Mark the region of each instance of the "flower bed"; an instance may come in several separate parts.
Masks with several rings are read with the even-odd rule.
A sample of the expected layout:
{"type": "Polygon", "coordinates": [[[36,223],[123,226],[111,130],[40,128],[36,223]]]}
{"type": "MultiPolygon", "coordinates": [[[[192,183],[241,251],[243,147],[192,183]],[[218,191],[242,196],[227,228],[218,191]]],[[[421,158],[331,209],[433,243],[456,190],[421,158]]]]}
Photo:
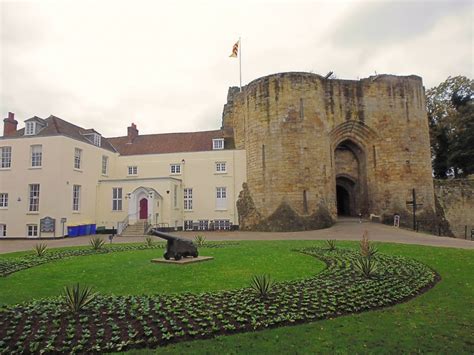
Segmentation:
{"type": "Polygon", "coordinates": [[[218,335],[312,321],[393,305],[407,300],[433,286],[439,278],[435,272],[425,265],[410,259],[379,254],[375,257],[379,266],[376,273],[368,279],[354,269],[353,264],[359,254],[355,251],[340,249],[329,251],[318,248],[305,248],[298,251],[322,259],[328,265],[324,271],[308,279],[276,283],[266,298],[259,298],[250,288],[212,293],[145,296],[99,296],[78,314],[69,313],[60,298],[36,301],[22,305],[8,307],[0,313],[0,352],[7,354],[18,352],[93,352],[118,351],[130,348],[153,347],[179,341],[210,337],[218,335]]]}

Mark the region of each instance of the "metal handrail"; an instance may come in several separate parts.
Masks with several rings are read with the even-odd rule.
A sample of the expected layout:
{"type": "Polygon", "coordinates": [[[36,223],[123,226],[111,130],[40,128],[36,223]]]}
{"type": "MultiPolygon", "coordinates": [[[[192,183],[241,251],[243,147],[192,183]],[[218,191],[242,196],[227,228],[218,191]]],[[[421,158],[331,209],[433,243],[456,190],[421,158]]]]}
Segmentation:
{"type": "Polygon", "coordinates": [[[121,235],[124,230],[128,227],[129,223],[130,217],[138,215],[138,213],[133,213],[135,214],[130,214],[126,216],[124,220],[122,222],[118,222],[117,225],[117,234],[120,235],[121,235]]]}
{"type": "Polygon", "coordinates": [[[144,234],[147,234],[148,231],[151,226],[152,226],[151,221],[151,214],[149,214],[147,219],[145,223],[144,224],[144,234]]]}

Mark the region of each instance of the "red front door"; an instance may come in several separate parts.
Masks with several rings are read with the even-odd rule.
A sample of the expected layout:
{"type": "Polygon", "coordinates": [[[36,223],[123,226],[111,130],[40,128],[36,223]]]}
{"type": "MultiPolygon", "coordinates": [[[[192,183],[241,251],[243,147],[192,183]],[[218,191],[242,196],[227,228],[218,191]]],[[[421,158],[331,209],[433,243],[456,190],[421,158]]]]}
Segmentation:
{"type": "Polygon", "coordinates": [[[140,201],[139,218],[142,219],[147,219],[148,215],[148,202],[146,198],[142,198],[140,201]]]}

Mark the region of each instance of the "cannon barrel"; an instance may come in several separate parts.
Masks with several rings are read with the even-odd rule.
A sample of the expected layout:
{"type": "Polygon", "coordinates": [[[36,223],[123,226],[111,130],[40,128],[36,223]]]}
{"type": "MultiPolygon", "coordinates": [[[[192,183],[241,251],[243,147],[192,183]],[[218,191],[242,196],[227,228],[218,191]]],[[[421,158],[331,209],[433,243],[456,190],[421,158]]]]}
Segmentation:
{"type": "Polygon", "coordinates": [[[159,231],[158,230],[153,228],[152,230],[151,228],[150,234],[164,239],[170,241],[180,239],[177,237],[172,235],[159,231]]]}

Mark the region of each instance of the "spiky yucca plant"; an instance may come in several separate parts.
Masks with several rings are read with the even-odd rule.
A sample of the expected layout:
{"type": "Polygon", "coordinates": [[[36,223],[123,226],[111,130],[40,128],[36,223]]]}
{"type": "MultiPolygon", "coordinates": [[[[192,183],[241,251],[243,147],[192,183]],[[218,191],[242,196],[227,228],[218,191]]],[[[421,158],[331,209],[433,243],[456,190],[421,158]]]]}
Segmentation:
{"type": "Polygon", "coordinates": [[[336,250],[336,240],[326,240],[327,248],[327,250],[332,251],[336,250]]]}
{"type": "Polygon", "coordinates": [[[354,266],[356,270],[363,274],[366,278],[370,278],[376,271],[378,267],[377,264],[379,263],[374,259],[369,257],[359,256],[358,256],[356,260],[354,262],[354,266]]]}
{"type": "Polygon", "coordinates": [[[36,255],[36,256],[41,257],[45,255],[47,249],[47,245],[43,243],[39,243],[34,246],[34,251],[36,255]]]}
{"type": "Polygon", "coordinates": [[[92,249],[97,250],[101,249],[105,243],[103,239],[99,237],[94,237],[90,239],[90,242],[89,242],[92,247],[92,249]]]}
{"type": "Polygon", "coordinates": [[[145,244],[147,247],[151,247],[153,244],[153,238],[149,236],[148,235],[145,239],[145,244]]]}
{"type": "Polygon", "coordinates": [[[204,245],[206,241],[206,240],[205,236],[201,235],[196,235],[194,239],[194,243],[199,247],[205,246],[204,245]]]}
{"type": "Polygon", "coordinates": [[[95,298],[96,294],[92,291],[92,287],[85,286],[81,288],[80,284],[78,283],[71,286],[64,287],[64,301],[67,308],[73,313],[77,313],[83,309],[86,306],[95,298]]]}
{"type": "Polygon", "coordinates": [[[371,258],[376,255],[378,251],[374,244],[370,241],[368,236],[368,232],[369,231],[365,230],[361,240],[360,243],[360,253],[363,257],[370,258],[371,258]]]}
{"type": "Polygon", "coordinates": [[[274,282],[272,281],[270,276],[268,275],[262,274],[264,275],[254,275],[251,282],[251,288],[255,291],[257,295],[264,299],[268,298],[270,292],[274,285],[274,282]]]}

